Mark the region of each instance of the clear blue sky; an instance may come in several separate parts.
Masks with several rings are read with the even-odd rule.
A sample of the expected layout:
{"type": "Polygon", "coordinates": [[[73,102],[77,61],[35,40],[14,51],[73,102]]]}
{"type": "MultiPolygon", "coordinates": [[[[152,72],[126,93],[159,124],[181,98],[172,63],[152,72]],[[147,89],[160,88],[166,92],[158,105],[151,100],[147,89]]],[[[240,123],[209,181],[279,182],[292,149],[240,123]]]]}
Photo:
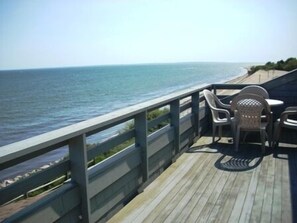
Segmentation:
{"type": "Polygon", "coordinates": [[[290,57],[297,57],[297,0],[153,0],[99,0],[95,1],[63,0],[0,0],[0,69],[12,69],[46,67],[80,66],[89,65],[118,64],[151,63],[199,61],[236,62],[257,62],[276,61],[290,57]]]}

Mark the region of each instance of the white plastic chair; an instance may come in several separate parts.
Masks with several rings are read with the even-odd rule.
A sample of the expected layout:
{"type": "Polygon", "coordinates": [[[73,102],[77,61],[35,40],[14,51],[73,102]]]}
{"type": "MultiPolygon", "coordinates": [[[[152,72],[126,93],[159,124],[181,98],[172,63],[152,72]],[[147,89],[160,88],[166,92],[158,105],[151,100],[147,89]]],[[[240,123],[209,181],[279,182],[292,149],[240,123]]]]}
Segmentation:
{"type": "Polygon", "coordinates": [[[213,141],[214,143],[215,139],[216,128],[219,127],[219,139],[221,139],[222,135],[222,126],[227,125],[231,125],[232,131],[232,136],[233,134],[233,116],[231,119],[230,112],[226,109],[230,109],[231,106],[223,103],[217,98],[217,96],[210,91],[206,89],[203,92],[205,98],[208,104],[212,114],[212,121],[213,119],[212,126],[212,133],[213,141]]]}
{"type": "MultiPolygon", "coordinates": [[[[266,89],[260,86],[256,85],[251,85],[244,87],[239,93],[239,95],[244,94],[255,94],[259,96],[261,96],[266,99],[269,99],[269,94],[266,89]]],[[[272,129],[273,122],[273,118],[271,117],[270,122],[269,124],[269,126],[270,124],[272,129]]],[[[263,122],[263,120],[266,120],[266,116],[264,115],[261,116],[263,122]]],[[[271,115],[272,117],[273,113],[271,111],[271,115]]]]}
{"type": "Polygon", "coordinates": [[[269,124],[271,117],[270,107],[265,99],[261,96],[253,94],[240,94],[232,100],[231,104],[231,108],[234,112],[235,124],[235,151],[238,151],[239,142],[240,136],[240,132],[243,131],[249,132],[252,131],[259,131],[260,133],[262,147],[262,153],[266,152],[265,151],[265,140],[267,136],[269,142],[269,146],[271,146],[271,136],[272,126],[269,124]],[[262,122],[261,115],[263,114],[263,110],[266,116],[266,120],[262,122]],[[269,127],[269,133],[267,134],[266,128],[269,127]]]}
{"type": "Polygon", "coordinates": [[[279,119],[275,122],[274,131],[274,145],[277,146],[278,146],[279,140],[281,133],[282,128],[287,128],[297,130],[297,120],[292,118],[293,114],[295,117],[297,114],[297,106],[293,106],[295,107],[287,107],[284,112],[282,112],[279,119]]]}

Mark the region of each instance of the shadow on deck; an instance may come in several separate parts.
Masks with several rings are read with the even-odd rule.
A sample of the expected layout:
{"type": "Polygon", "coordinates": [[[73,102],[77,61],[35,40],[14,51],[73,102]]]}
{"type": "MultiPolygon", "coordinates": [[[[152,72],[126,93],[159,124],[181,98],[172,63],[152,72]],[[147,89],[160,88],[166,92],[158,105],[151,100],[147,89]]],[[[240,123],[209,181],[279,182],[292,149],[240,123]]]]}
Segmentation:
{"type": "Polygon", "coordinates": [[[185,153],[140,194],[108,222],[240,222],[297,222],[297,166],[296,133],[292,132],[285,133],[282,142],[278,148],[274,149],[266,147],[266,153],[261,155],[261,147],[259,143],[252,143],[247,139],[248,144],[241,144],[238,153],[234,152],[233,143],[225,137],[215,143],[211,143],[211,136],[207,135],[201,138],[185,153]]]}

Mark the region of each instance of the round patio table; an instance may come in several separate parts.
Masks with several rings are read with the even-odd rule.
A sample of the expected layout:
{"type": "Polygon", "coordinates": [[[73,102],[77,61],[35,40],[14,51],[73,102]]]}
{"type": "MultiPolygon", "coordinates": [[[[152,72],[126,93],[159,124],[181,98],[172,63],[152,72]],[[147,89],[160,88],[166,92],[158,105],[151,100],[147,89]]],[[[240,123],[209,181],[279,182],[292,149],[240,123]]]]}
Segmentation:
{"type": "Polygon", "coordinates": [[[283,101],[275,99],[265,99],[269,105],[269,106],[273,107],[282,105],[285,103],[283,101]]]}

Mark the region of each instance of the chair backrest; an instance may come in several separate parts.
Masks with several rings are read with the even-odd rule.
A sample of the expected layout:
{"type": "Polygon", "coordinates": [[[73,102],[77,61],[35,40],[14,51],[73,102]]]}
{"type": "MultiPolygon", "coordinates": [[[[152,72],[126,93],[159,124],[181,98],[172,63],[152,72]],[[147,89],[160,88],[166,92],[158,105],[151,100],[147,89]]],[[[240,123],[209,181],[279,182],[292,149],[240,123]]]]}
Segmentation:
{"type": "Polygon", "coordinates": [[[269,97],[269,95],[266,89],[260,86],[255,85],[252,85],[245,87],[238,93],[241,94],[254,94],[259,95],[265,98],[266,99],[270,98],[269,97]]]}
{"type": "Polygon", "coordinates": [[[270,108],[266,100],[262,97],[258,95],[252,94],[240,94],[232,100],[231,106],[231,110],[233,110],[235,115],[235,119],[237,124],[241,128],[251,130],[255,129],[259,129],[261,125],[261,115],[264,113],[267,117],[267,122],[269,121],[270,115],[270,108]]]}
{"type": "Polygon", "coordinates": [[[216,108],[217,108],[216,100],[216,96],[210,91],[206,89],[204,89],[203,92],[205,98],[211,110],[212,115],[213,119],[218,120],[219,116],[218,112],[213,109],[216,108]]]}

